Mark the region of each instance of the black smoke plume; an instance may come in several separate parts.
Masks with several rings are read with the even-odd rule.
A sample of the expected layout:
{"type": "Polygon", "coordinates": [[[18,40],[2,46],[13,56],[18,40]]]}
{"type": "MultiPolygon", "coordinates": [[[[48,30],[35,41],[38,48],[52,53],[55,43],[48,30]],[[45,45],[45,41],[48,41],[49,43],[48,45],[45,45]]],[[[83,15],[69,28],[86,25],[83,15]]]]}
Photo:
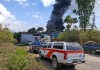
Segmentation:
{"type": "Polygon", "coordinates": [[[63,20],[63,16],[66,11],[70,5],[71,4],[71,0],[56,0],[56,3],[52,6],[54,7],[49,21],[46,23],[48,23],[47,26],[47,32],[50,32],[48,33],[53,32],[60,32],[64,30],[64,28],[63,24],[64,24],[63,20]]]}

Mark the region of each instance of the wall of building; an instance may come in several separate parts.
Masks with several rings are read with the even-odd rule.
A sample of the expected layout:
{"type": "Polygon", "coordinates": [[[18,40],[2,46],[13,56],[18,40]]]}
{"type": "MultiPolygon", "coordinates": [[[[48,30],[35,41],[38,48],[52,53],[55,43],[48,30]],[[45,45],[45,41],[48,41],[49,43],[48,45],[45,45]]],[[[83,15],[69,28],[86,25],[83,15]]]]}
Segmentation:
{"type": "Polygon", "coordinates": [[[35,38],[32,34],[21,34],[21,43],[32,42],[36,39],[35,38]]]}

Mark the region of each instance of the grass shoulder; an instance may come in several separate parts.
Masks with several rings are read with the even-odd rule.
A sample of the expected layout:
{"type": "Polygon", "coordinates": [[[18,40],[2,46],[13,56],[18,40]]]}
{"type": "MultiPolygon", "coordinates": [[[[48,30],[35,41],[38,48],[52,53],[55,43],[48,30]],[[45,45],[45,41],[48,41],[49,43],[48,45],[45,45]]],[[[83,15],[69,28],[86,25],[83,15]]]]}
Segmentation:
{"type": "Polygon", "coordinates": [[[0,70],[47,70],[43,65],[41,62],[37,62],[37,60],[35,58],[34,54],[28,52],[27,47],[17,47],[14,45],[10,43],[2,43],[4,44],[0,44],[0,70]]]}

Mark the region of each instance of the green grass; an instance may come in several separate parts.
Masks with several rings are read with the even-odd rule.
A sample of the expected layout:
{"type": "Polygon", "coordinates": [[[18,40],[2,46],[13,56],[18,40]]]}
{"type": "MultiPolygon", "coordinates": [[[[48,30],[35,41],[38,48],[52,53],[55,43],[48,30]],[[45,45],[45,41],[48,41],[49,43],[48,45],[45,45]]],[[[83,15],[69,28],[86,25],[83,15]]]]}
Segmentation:
{"type": "Polygon", "coordinates": [[[43,65],[41,62],[37,62],[37,61],[34,56],[34,54],[28,52],[27,48],[25,47],[17,47],[14,45],[10,43],[4,43],[0,45],[0,70],[47,70],[43,65]]]}

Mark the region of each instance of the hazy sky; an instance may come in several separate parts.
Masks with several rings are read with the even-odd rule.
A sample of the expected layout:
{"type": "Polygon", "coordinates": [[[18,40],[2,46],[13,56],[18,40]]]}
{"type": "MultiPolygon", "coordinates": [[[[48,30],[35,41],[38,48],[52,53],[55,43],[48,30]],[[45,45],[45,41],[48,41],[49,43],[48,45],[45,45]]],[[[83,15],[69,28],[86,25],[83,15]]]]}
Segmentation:
{"type": "MultiPolygon", "coordinates": [[[[19,31],[27,31],[29,28],[36,27],[36,28],[41,26],[45,28],[46,30],[47,21],[50,19],[51,13],[53,9],[53,5],[55,2],[55,0],[0,0],[0,22],[1,24],[1,21],[4,26],[6,23],[6,27],[8,24],[8,26],[10,30],[18,32],[19,31]]],[[[100,0],[96,0],[96,5],[94,10],[96,14],[96,24],[100,29],[100,23],[99,25],[100,19],[100,0]]],[[[77,5],[75,4],[75,0],[72,0],[72,4],[68,11],[66,12],[64,16],[67,16],[69,13],[72,17],[76,17],[76,15],[72,13],[72,10],[77,8],[77,5]]]]}

